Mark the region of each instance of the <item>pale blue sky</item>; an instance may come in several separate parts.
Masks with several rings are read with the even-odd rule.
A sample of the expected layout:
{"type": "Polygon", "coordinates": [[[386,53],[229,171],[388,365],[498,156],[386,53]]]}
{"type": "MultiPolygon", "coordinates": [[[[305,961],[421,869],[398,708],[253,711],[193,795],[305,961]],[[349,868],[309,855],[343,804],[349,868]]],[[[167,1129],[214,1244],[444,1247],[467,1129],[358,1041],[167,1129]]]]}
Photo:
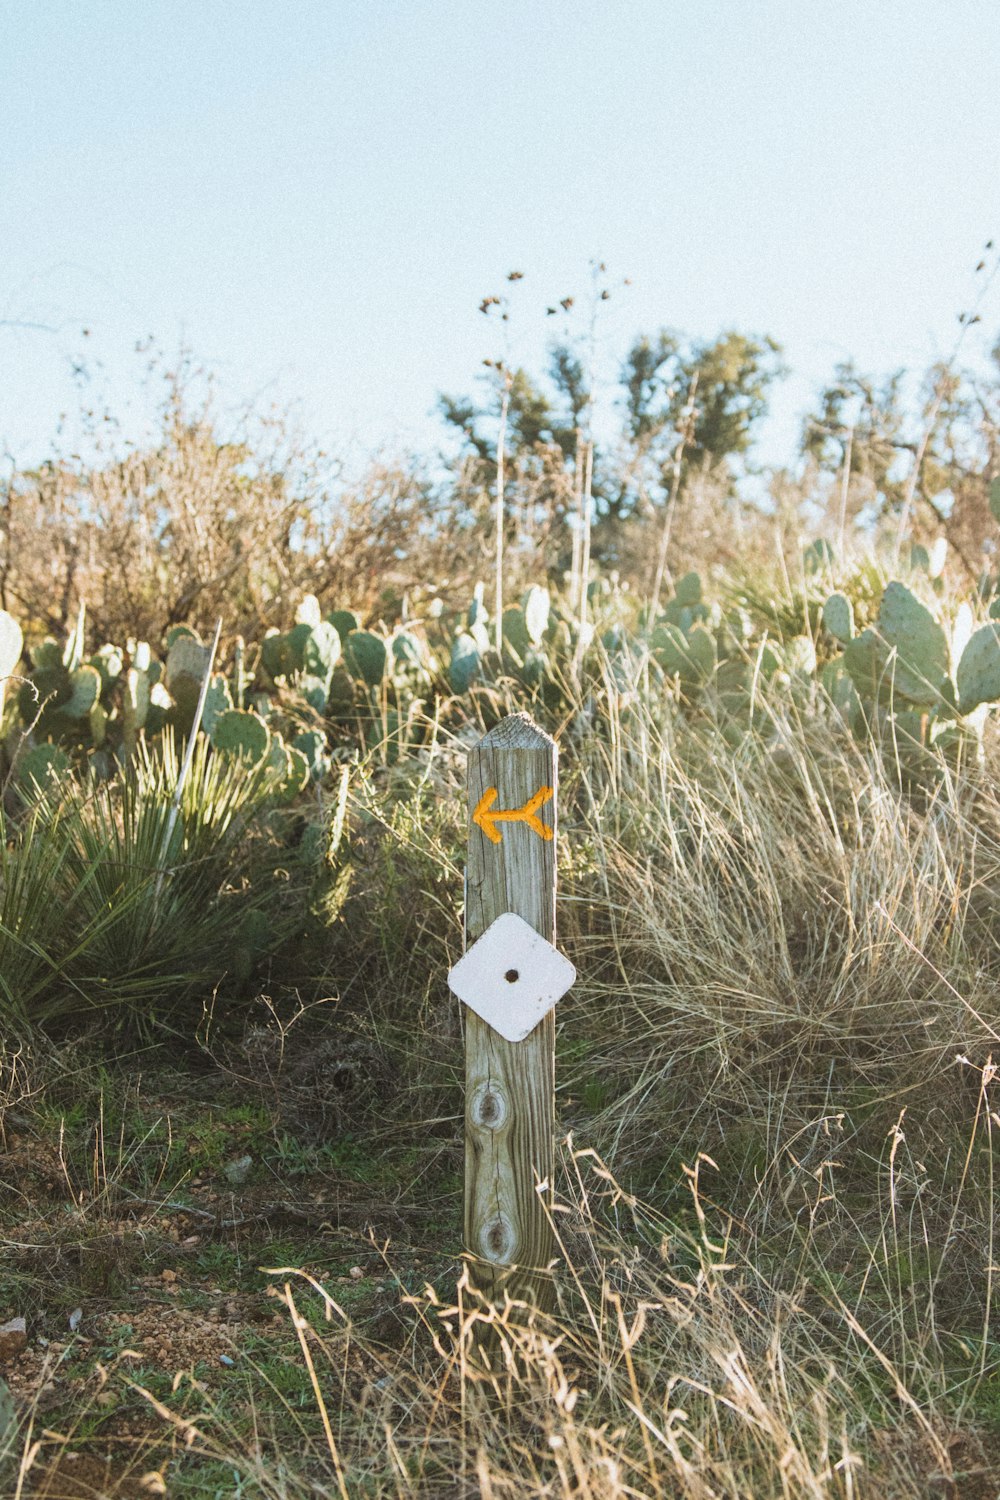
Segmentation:
{"type": "MultiPolygon", "coordinates": [[[[956,313],[971,299],[972,269],[987,238],[1000,235],[1000,3],[996,0],[710,0],[490,0],[0,0],[0,317],[56,323],[58,334],[0,327],[0,442],[24,462],[43,454],[74,395],[67,365],[85,323],[118,407],[137,386],[136,339],[151,333],[170,351],[183,340],[217,370],[226,396],[299,400],[301,421],[334,448],[433,443],[435,393],[468,390],[493,343],[476,305],[513,267],[523,270],[512,355],[537,364],[552,328],[543,307],[568,292],[585,293],[592,256],[634,284],[608,303],[599,333],[607,370],[635,332],[667,325],[706,337],[729,325],[778,337],[795,374],[776,401],[761,456],[790,457],[801,409],[838,359],[852,353],[865,368],[922,365],[952,346],[956,313]]],[[[1000,333],[1000,305],[987,303],[983,340],[1000,333]]]]}

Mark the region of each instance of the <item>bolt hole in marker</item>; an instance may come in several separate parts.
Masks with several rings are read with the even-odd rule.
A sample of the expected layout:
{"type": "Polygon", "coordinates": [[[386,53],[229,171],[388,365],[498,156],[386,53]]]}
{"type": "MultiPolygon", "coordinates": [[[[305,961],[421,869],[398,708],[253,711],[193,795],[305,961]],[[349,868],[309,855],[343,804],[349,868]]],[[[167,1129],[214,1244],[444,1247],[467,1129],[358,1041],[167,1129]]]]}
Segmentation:
{"type": "Polygon", "coordinates": [[[511,1043],[525,1039],[570,987],[576,978],[574,967],[559,951],[518,915],[508,912],[498,917],[449,972],[449,984],[454,994],[511,1043]]]}

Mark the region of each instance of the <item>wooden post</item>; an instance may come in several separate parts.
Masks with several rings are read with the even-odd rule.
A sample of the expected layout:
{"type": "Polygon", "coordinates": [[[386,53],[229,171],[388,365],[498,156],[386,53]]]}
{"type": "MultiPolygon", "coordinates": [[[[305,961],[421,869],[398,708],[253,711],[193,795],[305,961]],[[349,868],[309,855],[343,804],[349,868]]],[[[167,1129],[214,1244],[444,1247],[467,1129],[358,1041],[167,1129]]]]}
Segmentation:
{"type": "MultiPolygon", "coordinates": [[[[471,1285],[494,1305],[501,1306],[507,1297],[543,1308],[551,1303],[554,1242],[548,1212],[552,1194],[554,1107],[554,1013],[552,1008],[522,1041],[508,1041],[471,1009],[466,1009],[466,1101],[465,1240],[471,1285]]],[[[470,754],[468,772],[470,821],[465,920],[467,949],[504,913],[514,913],[551,944],[555,942],[555,916],[557,752],[555,742],[524,713],[509,716],[485,736],[470,754]]]]}

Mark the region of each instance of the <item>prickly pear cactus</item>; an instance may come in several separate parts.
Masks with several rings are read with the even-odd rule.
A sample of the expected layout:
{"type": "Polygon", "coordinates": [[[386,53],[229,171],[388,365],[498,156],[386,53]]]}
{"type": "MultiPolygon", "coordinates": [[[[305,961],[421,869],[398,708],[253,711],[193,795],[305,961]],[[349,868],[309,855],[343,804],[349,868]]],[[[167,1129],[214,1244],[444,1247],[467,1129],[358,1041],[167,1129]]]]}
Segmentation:
{"type": "Polygon", "coordinates": [[[222,674],[213,674],[206,693],[201,724],[206,734],[211,738],[219,718],[225,713],[233,709],[234,705],[228,682],[222,674]]]}
{"type": "Polygon", "coordinates": [[[850,720],[860,705],[856,689],[841,657],[826,663],[820,673],[820,685],[835,707],[850,720]]]}
{"type": "Polygon", "coordinates": [[[485,594],[485,585],[483,581],[478,581],[474,588],[473,596],[467,614],[467,625],[470,629],[478,625],[485,625],[488,619],[488,613],[486,609],[484,600],[485,594]]]}
{"type": "Polygon", "coordinates": [[[29,799],[39,794],[52,792],[69,773],[71,764],[69,756],[59,747],[50,743],[43,743],[25,751],[15,763],[15,777],[19,792],[29,799]]]}
{"type": "Polygon", "coordinates": [[[532,648],[532,641],[524,611],[520,606],[511,606],[505,610],[502,619],[502,638],[505,651],[513,653],[522,664],[532,648]]]}
{"type": "Polygon", "coordinates": [[[281,804],[290,803],[303,791],[309,780],[309,764],[304,754],[298,749],[285,743],[280,734],[273,734],[267,756],[268,769],[273,773],[275,783],[274,792],[275,800],[281,804]]]}
{"type": "MultiPolygon", "coordinates": [[[[551,605],[549,591],[542,587],[534,586],[529,589],[522,602],[522,610],[525,629],[529,645],[537,649],[541,646],[549,624],[551,605]]],[[[505,611],[504,622],[508,615],[505,611]]]]}
{"type": "Polygon", "coordinates": [[[184,717],[192,718],[196,710],[202,683],[210,658],[210,648],[204,645],[189,630],[178,628],[168,638],[171,642],[168,649],[166,661],[166,688],[184,717]]]}
{"type": "Polygon", "coordinates": [[[382,682],[385,675],[388,657],[385,644],[380,637],[369,631],[357,630],[348,635],[344,642],[345,662],[352,676],[363,681],[370,688],[377,688],[382,682]]]}
{"type": "Polygon", "coordinates": [[[234,706],[242,709],[245,704],[245,698],[249,683],[245,662],[245,643],[243,637],[238,635],[235,639],[234,646],[231,691],[234,706]]]}
{"type": "Polygon", "coordinates": [[[130,760],[134,754],[139,738],[146,726],[150,708],[152,683],[149,669],[150,655],[148,645],[143,651],[137,648],[133,655],[133,663],[126,673],[122,702],[122,722],[123,726],[122,743],[125,760],[130,760]]]}
{"type": "Polygon", "coordinates": [[[849,598],[842,593],[833,593],[823,606],[822,621],[825,628],[835,639],[846,645],[854,637],[854,617],[853,606],[849,598]]]}
{"type": "MultiPolygon", "coordinates": [[[[125,658],[121,648],[109,643],[104,645],[89,658],[89,665],[95,668],[100,674],[102,683],[102,696],[119,680],[124,669],[125,658]]],[[[145,666],[148,670],[149,660],[149,646],[145,643],[139,643],[146,651],[145,666]]],[[[133,664],[135,664],[135,655],[133,650],[133,664]]]]}
{"type": "Polygon", "coordinates": [[[489,651],[491,643],[487,620],[485,613],[469,626],[467,633],[474,641],[481,655],[485,655],[489,651]]]}
{"type": "Polygon", "coordinates": [[[23,723],[43,734],[54,732],[53,719],[60,709],[72,696],[69,674],[60,666],[36,666],[29,679],[22,682],[18,694],[18,706],[23,723]]]}
{"type": "Polygon", "coordinates": [[[275,629],[270,629],[261,642],[260,655],[261,664],[273,683],[290,678],[297,669],[296,657],[291,632],[283,633],[275,629]]]}
{"type": "Polygon", "coordinates": [[[682,576],[676,583],[674,587],[674,598],[677,604],[683,607],[694,608],[702,603],[702,584],[700,576],[697,572],[692,571],[682,576]]]}
{"type": "Polygon", "coordinates": [[[309,705],[315,713],[322,715],[325,711],[329,694],[329,683],[321,678],[301,673],[295,680],[295,688],[298,693],[309,705]]]}
{"type": "Polygon", "coordinates": [[[23,637],[20,627],[15,619],[5,611],[0,611],[0,718],[2,718],[5,696],[6,681],[13,675],[20,659],[23,647],[23,637]]]}
{"type": "Polygon", "coordinates": [[[684,632],[689,631],[693,625],[708,618],[708,612],[701,600],[701,581],[698,573],[688,573],[678,581],[673,595],[663,607],[656,620],[651,620],[644,622],[654,627],[657,623],[675,626],[684,632]]]}
{"type": "Polygon", "coordinates": [[[311,781],[320,782],[330,767],[330,760],[324,735],[317,731],[305,731],[295,736],[291,746],[304,757],[311,781]]]}
{"type": "Polygon", "coordinates": [[[678,678],[683,687],[692,688],[702,685],[710,679],[715,669],[716,661],[715,643],[709,632],[699,625],[686,633],[671,623],[662,623],[655,628],[649,644],[654,658],[667,675],[678,678]]]}
{"type": "Polygon", "coordinates": [[[270,751],[271,735],[267,725],[255,714],[246,710],[230,709],[218,715],[211,737],[212,746],[220,753],[235,756],[253,765],[259,765],[266,761],[270,751]]]}
{"type": "Polygon", "coordinates": [[[88,722],[91,745],[96,751],[102,749],[106,743],[109,715],[99,700],[96,700],[88,715],[88,722]]]}
{"type": "Polygon", "coordinates": [[[832,566],[835,560],[835,554],[832,545],[824,538],[818,538],[808,545],[803,551],[803,566],[807,575],[814,575],[832,566]]]}
{"type": "Polygon", "coordinates": [[[336,627],[328,621],[318,620],[315,624],[310,626],[308,635],[304,639],[302,645],[302,670],[307,674],[329,685],[335,668],[341,657],[341,639],[336,627]]]}
{"type": "Polygon", "coordinates": [[[170,627],[167,631],[164,640],[165,648],[168,654],[175,641],[184,638],[189,638],[196,641],[199,639],[195,631],[186,625],[180,624],[170,627]]]}
{"type": "Polygon", "coordinates": [[[459,694],[467,692],[481,672],[481,652],[476,640],[469,632],[462,632],[453,643],[448,674],[452,692],[459,694]]]}
{"type": "Polygon", "coordinates": [[[341,657],[341,639],[336,627],[328,620],[318,619],[313,623],[300,620],[288,633],[270,630],[261,644],[261,666],[273,683],[293,686],[306,700],[315,712],[324,713],[335,670],[341,657]]]}
{"type": "Polygon", "coordinates": [[[82,602],[78,611],[76,623],[68,638],[63,651],[62,664],[72,673],[82,663],[85,646],[86,612],[85,606],[82,602]]]}
{"type": "Polygon", "coordinates": [[[964,715],[972,714],[981,704],[1000,700],[1000,622],[991,622],[973,633],[960,657],[956,677],[960,712],[964,715]]]}
{"type": "Polygon", "coordinates": [[[61,711],[67,719],[78,720],[88,717],[99,697],[102,684],[99,672],[92,666],[86,665],[69,672],[69,680],[71,695],[62,707],[61,711]]]}
{"type": "Polygon", "coordinates": [[[5,611],[0,611],[0,680],[5,679],[13,674],[20,660],[23,648],[23,637],[20,627],[15,619],[5,611]]]}
{"type": "Polygon", "coordinates": [[[65,665],[63,658],[63,648],[52,638],[48,637],[31,651],[33,665],[36,669],[47,670],[57,670],[65,665]]]}
{"type": "Polygon", "coordinates": [[[945,631],[925,606],[901,583],[894,581],[887,585],[880,605],[876,627],[865,631],[850,641],[845,651],[844,662],[861,697],[885,702],[901,699],[920,706],[935,707],[950,698],[950,651],[945,631]]]}
{"type": "Polygon", "coordinates": [[[322,617],[319,602],[315,595],[306,593],[298,607],[296,613],[296,624],[304,624],[313,629],[321,623],[322,617]]]}
{"type": "Polygon", "coordinates": [[[326,615],[326,621],[334,627],[342,641],[350,633],[360,628],[360,620],[353,612],[346,610],[335,610],[326,615]]]}

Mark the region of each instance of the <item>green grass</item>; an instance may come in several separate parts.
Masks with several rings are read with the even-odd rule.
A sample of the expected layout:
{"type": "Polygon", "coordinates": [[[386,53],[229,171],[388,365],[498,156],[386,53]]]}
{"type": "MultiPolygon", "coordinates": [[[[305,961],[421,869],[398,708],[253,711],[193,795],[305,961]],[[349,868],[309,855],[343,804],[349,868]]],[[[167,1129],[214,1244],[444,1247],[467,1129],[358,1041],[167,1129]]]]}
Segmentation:
{"type": "MultiPolygon", "coordinates": [[[[349,1497],[693,1497],[930,1497],[1000,1484],[1000,1347],[995,1340],[997,1102],[992,1060],[1000,1050],[1000,746],[989,732],[982,762],[908,797],[874,745],[860,744],[827,704],[776,681],[760,689],[758,731],[735,740],[706,707],[680,709],[668,691],[621,692],[608,678],[590,713],[562,719],[559,938],[581,977],[558,1011],[558,1306],[551,1323],[527,1327],[501,1311],[497,1337],[510,1358],[488,1379],[467,1354],[468,1297],[456,1300],[461,1234],[461,1023],[442,977],[461,947],[462,783],[469,724],[439,733],[433,753],[385,767],[375,758],[353,770],[350,832],[322,940],[277,947],[261,998],[226,996],[158,1042],[116,1059],[104,1040],[57,1038],[0,1056],[7,1155],[0,1158],[0,1313],[27,1315],[32,1341],[70,1344],[50,1388],[18,1388],[24,1416],[82,1448],[125,1447],[124,1412],[146,1468],[168,1471],[173,1494],[295,1500],[318,1492],[349,1497]],[[173,1354],[155,1347],[159,1326],[186,1330],[173,1354]],[[226,1165],[250,1154],[247,1179],[231,1183],[226,1165]],[[85,1314],[75,1342],[66,1323],[76,1306],[85,1314]]],[[[119,979],[122,993],[141,999],[146,980],[119,979]]],[[[492,711],[520,704],[508,683],[492,711]]]]}

